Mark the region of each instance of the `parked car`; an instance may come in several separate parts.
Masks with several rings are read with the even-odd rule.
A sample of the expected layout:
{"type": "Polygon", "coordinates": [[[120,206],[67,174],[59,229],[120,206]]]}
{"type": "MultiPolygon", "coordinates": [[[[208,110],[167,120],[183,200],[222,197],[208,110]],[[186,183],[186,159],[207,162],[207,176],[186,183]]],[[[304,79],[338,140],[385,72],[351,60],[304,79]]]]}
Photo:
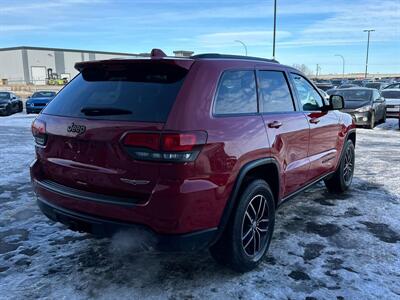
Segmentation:
{"type": "Polygon", "coordinates": [[[358,85],[352,84],[343,84],[338,87],[340,89],[349,88],[356,87],[360,87],[358,85]]]}
{"type": "Polygon", "coordinates": [[[382,82],[369,82],[365,84],[366,89],[367,88],[371,88],[381,90],[387,86],[387,84],[382,82]]]}
{"type": "Polygon", "coordinates": [[[386,89],[399,89],[400,87],[400,82],[398,82],[390,84],[383,88],[386,89]]]}
{"type": "Polygon", "coordinates": [[[350,82],[349,83],[356,85],[360,87],[363,87],[366,81],[364,80],[353,80],[350,82]]]}
{"type": "Polygon", "coordinates": [[[344,80],[342,79],[334,79],[332,80],[331,81],[332,85],[337,88],[338,87],[343,84],[344,84],[344,80]]]}
{"type": "Polygon", "coordinates": [[[325,81],[327,82],[318,82],[314,84],[320,89],[324,91],[326,91],[335,87],[334,86],[331,82],[325,81]]]}
{"type": "Polygon", "coordinates": [[[352,115],[356,125],[366,126],[372,130],[378,122],[380,123],[386,121],[386,104],[385,100],[377,89],[363,88],[350,88],[348,89],[336,89],[335,94],[343,96],[345,104],[342,112],[348,113],[352,115]]]}
{"type": "Polygon", "coordinates": [[[34,113],[40,113],[45,106],[55,97],[56,93],[57,92],[51,91],[39,91],[34,93],[31,97],[30,96],[26,102],[26,112],[27,114],[34,113]]]}
{"type": "Polygon", "coordinates": [[[32,180],[40,209],[51,219],[66,224],[69,228],[108,236],[123,228],[143,228],[156,238],[155,249],[182,251],[209,248],[214,258],[238,271],[249,271],[258,265],[269,247],[275,223],[275,212],[281,204],[314,183],[324,180],[329,192],[341,193],[349,188],[353,178],[356,134],[351,116],[336,110],[343,108],[343,96],[331,96],[328,105],[308,78],[298,70],[280,64],[274,60],[229,55],[205,54],[184,58],[166,57],[162,50],[152,49],[151,59],[136,59],[81,62],[75,65],[80,74],[67,84],[34,121],[32,129],[36,144],[36,159],[31,165],[32,180]]]}
{"type": "Polygon", "coordinates": [[[381,92],[382,96],[385,98],[386,102],[386,113],[387,117],[394,118],[399,118],[400,110],[400,88],[396,89],[386,89],[381,92]]]}
{"type": "Polygon", "coordinates": [[[10,115],[17,112],[21,112],[23,109],[23,104],[20,98],[12,92],[6,91],[0,91],[0,114],[3,115],[10,115]]]}

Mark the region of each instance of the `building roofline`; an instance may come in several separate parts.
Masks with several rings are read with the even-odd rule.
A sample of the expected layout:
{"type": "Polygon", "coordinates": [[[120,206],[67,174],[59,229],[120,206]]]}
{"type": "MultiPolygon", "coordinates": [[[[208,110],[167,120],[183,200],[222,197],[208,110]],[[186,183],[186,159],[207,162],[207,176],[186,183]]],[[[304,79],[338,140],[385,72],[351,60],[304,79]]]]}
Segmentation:
{"type": "Polygon", "coordinates": [[[151,55],[147,53],[133,54],[135,53],[114,52],[104,51],[84,50],[78,49],[58,48],[40,47],[26,46],[15,46],[17,47],[12,47],[0,48],[0,51],[21,50],[41,50],[54,51],[58,51],[86,53],[107,54],[116,55],[120,55],[133,56],[138,57],[136,56],[147,57],[151,55]]]}

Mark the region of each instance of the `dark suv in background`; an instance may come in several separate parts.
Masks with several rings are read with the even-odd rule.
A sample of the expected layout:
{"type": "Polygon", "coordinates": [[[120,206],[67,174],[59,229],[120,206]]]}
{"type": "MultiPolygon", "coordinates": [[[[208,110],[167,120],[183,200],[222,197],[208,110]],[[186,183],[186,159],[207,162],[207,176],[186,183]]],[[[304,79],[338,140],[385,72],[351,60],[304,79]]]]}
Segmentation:
{"type": "Polygon", "coordinates": [[[339,193],[348,189],[352,181],[354,167],[356,132],[351,116],[337,111],[343,107],[343,97],[331,96],[328,103],[304,74],[293,68],[282,65],[273,60],[214,54],[207,54],[184,58],[168,58],[159,50],[153,50],[150,59],[113,60],[77,63],[76,67],[80,72],[48,105],[33,123],[32,128],[36,143],[36,158],[31,167],[31,175],[40,208],[51,219],[65,224],[73,229],[107,236],[123,228],[143,228],[156,237],[158,250],[192,250],[209,247],[214,258],[238,271],[248,271],[258,264],[269,247],[275,223],[275,212],[279,205],[314,183],[324,180],[329,191],[339,193]]]}

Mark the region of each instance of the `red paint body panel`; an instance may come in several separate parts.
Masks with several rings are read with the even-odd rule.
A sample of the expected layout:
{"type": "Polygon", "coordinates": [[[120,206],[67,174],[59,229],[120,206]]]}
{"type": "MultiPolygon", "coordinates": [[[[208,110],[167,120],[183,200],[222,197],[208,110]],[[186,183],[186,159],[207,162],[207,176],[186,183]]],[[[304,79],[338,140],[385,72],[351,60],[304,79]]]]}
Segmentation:
{"type": "MultiPolygon", "coordinates": [[[[183,85],[165,123],[154,123],[94,120],[40,114],[38,118],[46,123],[48,139],[45,147],[36,147],[37,159],[31,169],[33,181],[50,180],[68,187],[98,194],[138,199],[138,205],[128,207],[94,202],[58,194],[35,185],[35,191],[39,197],[56,206],[102,218],[146,225],[157,233],[170,234],[188,233],[210,228],[218,227],[240,170],[248,163],[262,158],[271,157],[277,161],[280,171],[279,201],[308,184],[315,179],[331,172],[336,168],[347,132],[354,128],[351,117],[345,114],[332,111],[309,114],[301,111],[290,113],[240,115],[224,117],[212,116],[213,101],[221,74],[226,70],[237,69],[255,70],[255,66],[283,70],[287,67],[272,63],[256,63],[250,60],[215,59],[181,60],[168,59],[168,63],[189,69],[183,85]],[[124,149],[121,140],[125,132],[138,131],[154,132],[169,131],[188,131],[199,130],[207,132],[207,140],[195,161],[183,163],[136,161],[124,149]],[[72,122],[86,126],[86,131],[80,135],[65,130],[72,122]],[[132,185],[121,179],[144,181],[148,184],[132,185]],[[267,124],[279,120],[283,125],[278,128],[269,128],[267,124]],[[320,119],[317,124],[309,123],[312,118],[320,119]]],[[[144,61],[165,61],[161,58],[144,61]]]]}

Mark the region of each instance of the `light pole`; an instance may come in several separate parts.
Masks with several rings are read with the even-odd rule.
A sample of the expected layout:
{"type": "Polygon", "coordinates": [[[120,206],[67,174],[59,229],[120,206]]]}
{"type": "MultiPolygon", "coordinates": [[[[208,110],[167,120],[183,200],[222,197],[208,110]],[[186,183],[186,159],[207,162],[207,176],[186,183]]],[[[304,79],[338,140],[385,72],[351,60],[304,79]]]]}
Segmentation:
{"type": "Polygon", "coordinates": [[[344,55],[336,54],[334,55],[340,57],[341,57],[342,61],[342,80],[344,80],[345,68],[345,60],[343,56],[344,55]]]}
{"type": "Polygon", "coordinates": [[[366,61],[365,74],[365,78],[367,78],[368,70],[368,61],[369,51],[370,37],[370,33],[376,31],[372,29],[368,29],[370,30],[365,30],[362,32],[367,32],[368,34],[367,46],[366,61]]]}
{"type": "Polygon", "coordinates": [[[275,46],[276,42],[275,44],[276,36],[276,16],[277,4],[277,0],[274,0],[274,21],[273,38],[273,53],[272,58],[275,59],[275,46]]]}
{"type": "Polygon", "coordinates": [[[319,72],[321,71],[321,68],[319,64],[316,64],[316,79],[318,79],[319,72]]]}
{"type": "Polygon", "coordinates": [[[235,42],[237,42],[243,45],[245,52],[245,56],[247,56],[247,47],[245,43],[240,40],[235,40],[235,42]]]}

